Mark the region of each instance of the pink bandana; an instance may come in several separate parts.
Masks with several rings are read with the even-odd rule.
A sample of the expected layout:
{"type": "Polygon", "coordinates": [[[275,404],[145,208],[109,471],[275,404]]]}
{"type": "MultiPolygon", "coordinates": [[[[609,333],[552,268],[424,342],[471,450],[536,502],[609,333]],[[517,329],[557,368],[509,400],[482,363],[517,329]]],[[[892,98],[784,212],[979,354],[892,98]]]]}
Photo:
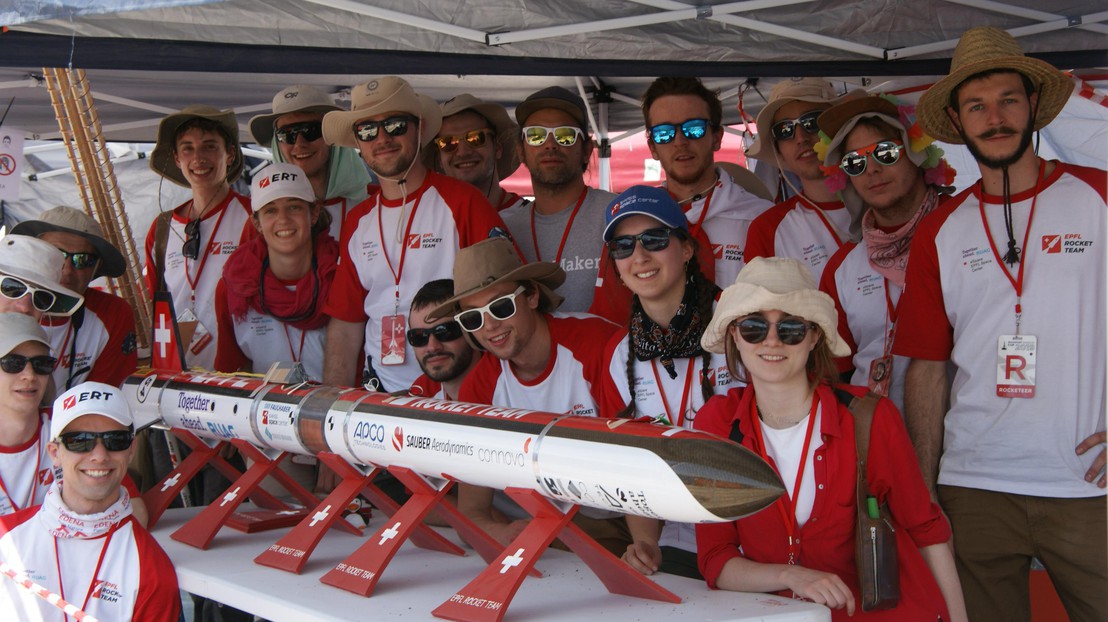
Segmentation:
{"type": "Polygon", "coordinates": [[[37,517],[55,538],[68,538],[91,539],[104,536],[132,514],[132,510],[129,495],[125,488],[121,486],[119,499],[103,512],[89,515],[75,513],[65,505],[61,495],[62,482],[56,481],[48,490],[37,517]]]}
{"type": "Polygon", "coordinates": [[[903,289],[911,241],[920,220],[937,206],[939,195],[934,188],[929,185],[923,203],[911,219],[894,232],[885,232],[876,227],[872,208],[866,211],[862,220],[862,232],[869,256],[869,262],[873,269],[903,289]]]}

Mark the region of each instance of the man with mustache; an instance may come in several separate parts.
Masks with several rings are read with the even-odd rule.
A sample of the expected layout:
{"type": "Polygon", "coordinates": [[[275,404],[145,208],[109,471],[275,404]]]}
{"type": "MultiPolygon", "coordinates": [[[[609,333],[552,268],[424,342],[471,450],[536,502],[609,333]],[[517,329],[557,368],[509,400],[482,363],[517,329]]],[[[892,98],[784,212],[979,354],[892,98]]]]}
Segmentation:
{"type": "Polygon", "coordinates": [[[922,222],[914,238],[893,353],[911,358],[905,381],[905,414],[926,482],[931,485],[952,524],[957,564],[970,619],[978,620],[1029,620],[1028,572],[1033,558],[1043,563],[1071,620],[1108,620],[1108,553],[1105,462],[1106,244],[1108,174],[1103,170],[1039,158],[1031,147],[1031,133],[1049,124],[1064,106],[1073,88],[1072,79],[1045,62],[1025,56],[1011,34],[991,27],[967,30],[954,51],[950,75],[937,82],[921,97],[917,110],[925,132],[947,143],[965,143],[980,165],[981,181],[944,203],[922,222]]]}

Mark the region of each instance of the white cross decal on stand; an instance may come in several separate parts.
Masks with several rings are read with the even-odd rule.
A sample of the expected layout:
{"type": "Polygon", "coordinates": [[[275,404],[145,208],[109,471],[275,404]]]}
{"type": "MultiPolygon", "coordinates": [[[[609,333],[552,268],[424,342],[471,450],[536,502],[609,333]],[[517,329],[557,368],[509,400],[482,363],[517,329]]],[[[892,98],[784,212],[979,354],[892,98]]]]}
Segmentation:
{"type": "Polygon", "coordinates": [[[160,491],[164,492],[177,485],[180,478],[180,473],[176,473],[174,476],[166,480],[163,484],[160,491]]]}
{"type": "Polygon", "coordinates": [[[309,524],[309,527],[314,527],[319,522],[326,519],[332,506],[330,503],[325,508],[317,512],[313,515],[312,519],[309,524]]]}
{"type": "Polygon", "coordinates": [[[158,318],[159,325],[154,332],[154,341],[158,344],[160,351],[160,356],[164,359],[167,355],[167,347],[171,342],[172,338],[172,334],[167,324],[167,316],[161,313],[158,318]]]}
{"type": "Polygon", "coordinates": [[[398,535],[399,531],[398,530],[401,525],[401,522],[396,522],[393,526],[389,528],[382,532],[382,536],[379,542],[379,546],[384,544],[385,542],[394,538],[398,535]]]}
{"type": "Polygon", "coordinates": [[[241,487],[236,487],[235,489],[229,492],[223,496],[223,500],[220,504],[221,507],[234,500],[238,495],[238,493],[241,489],[241,487]]]}
{"type": "Polygon", "coordinates": [[[525,550],[524,548],[519,548],[514,555],[506,557],[501,563],[502,567],[499,574],[505,574],[508,570],[521,564],[523,560],[522,556],[525,550]]]}

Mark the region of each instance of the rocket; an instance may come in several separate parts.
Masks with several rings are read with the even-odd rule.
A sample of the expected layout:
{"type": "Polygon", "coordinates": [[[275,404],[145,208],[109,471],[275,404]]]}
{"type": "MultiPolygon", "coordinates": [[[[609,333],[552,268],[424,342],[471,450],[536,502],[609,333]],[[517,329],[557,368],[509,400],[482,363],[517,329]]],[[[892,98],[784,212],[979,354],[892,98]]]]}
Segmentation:
{"type": "Polygon", "coordinates": [[[726,522],[755,512],[774,502],[785,489],[775,471],[756,454],[726,439],[703,432],[631,420],[607,420],[309,384],[285,385],[268,383],[262,378],[166,370],[134,374],[122,385],[137,422],[163,420],[167,426],[187,430],[208,441],[243,440],[262,449],[310,455],[325,452],[336,453],[351,464],[406,468],[423,475],[499,489],[527,488],[555,501],[659,519],[689,523],[726,522]]]}

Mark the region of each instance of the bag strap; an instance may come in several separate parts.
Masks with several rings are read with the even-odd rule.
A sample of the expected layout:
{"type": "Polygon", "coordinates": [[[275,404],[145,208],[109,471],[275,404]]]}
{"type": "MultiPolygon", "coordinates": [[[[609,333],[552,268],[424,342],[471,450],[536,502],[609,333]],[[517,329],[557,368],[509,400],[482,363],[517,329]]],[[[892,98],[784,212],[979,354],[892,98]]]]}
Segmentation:
{"type": "Polygon", "coordinates": [[[869,495],[870,490],[866,476],[866,468],[870,443],[872,423],[878,401],[881,397],[871,391],[867,392],[864,396],[858,397],[840,388],[833,389],[840,402],[847,406],[854,419],[854,425],[858,466],[858,502],[860,511],[868,510],[866,499],[869,495]]]}
{"type": "Polygon", "coordinates": [[[173,211],[159,213],[155,222],[155,236],[154,253],[153,258],[155,262],[156,287],[154,291],[167,291],[167,287],[164,276],[165,260],[170,224],[173,213],[173,211]]]}

